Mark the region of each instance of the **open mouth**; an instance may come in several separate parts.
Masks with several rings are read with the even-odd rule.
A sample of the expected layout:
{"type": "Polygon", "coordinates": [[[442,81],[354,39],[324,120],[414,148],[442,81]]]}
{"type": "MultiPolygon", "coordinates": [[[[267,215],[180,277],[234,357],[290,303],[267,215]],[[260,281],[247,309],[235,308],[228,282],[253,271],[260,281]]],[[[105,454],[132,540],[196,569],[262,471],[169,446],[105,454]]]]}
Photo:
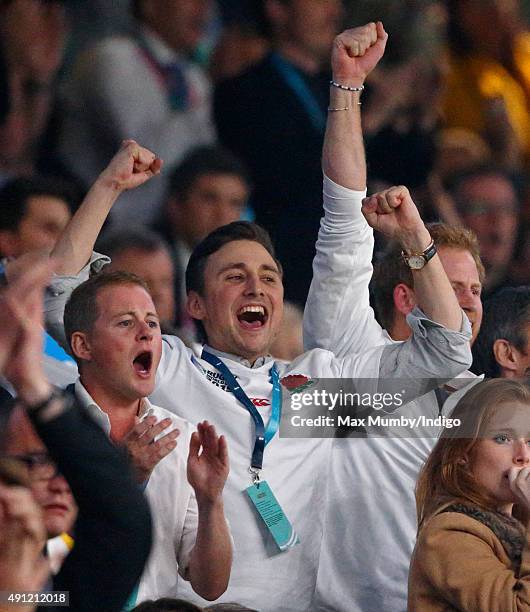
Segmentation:
{"type": "Polygon", "coordinates": [[[45,506],[45,510],[48,512],[59,513],[63,514],[67,513],[69,509],[66,505],[58,503],[52,503],[45,506]]]}
{"type": "Polygon", "coordinates": [[[150,373],[152,365],[152,355],[151,351],[143,351],[137,355],[133,361],[133,367],[136,373],[141,376],[148,376],[150,373]]]}
{"type": "Polygon", "coordinates": [[[241,307],[237,313],[238,320],[243,327],[247,329],[259,329],[264,326],[268,319],[268,315],[264,306],[260,305],[248,305],[241,307]]]}

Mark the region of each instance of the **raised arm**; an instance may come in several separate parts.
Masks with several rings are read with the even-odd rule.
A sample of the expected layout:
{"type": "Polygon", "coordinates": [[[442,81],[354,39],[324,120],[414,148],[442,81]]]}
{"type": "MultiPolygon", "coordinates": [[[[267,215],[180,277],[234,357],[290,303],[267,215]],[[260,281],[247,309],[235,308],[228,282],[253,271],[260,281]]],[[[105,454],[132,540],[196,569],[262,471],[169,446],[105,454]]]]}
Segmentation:
{"type": "MultiPolygon", "coordinates": [[[[378,193],[364,200],[362,211],[370,226],[400,243],[405,254],[422,254],[431,242],[431,237],[423,222],[407,188],[399,185],[378,193]]],[[[463,323],[463,313],[437,253],[420,269],[413,269],[414,286],[419,306],[428,318],[450,330],[459,331],[463,323]]]]}
{"type": "Polygon", "coordinates": [[[332,55],[332,81],[327,126],[323,151],[324,191],[324,213],[316,246],[316,255],[313,265],[313,279],[307,301],[304,317],[304,340],[306,348],[325,347],[341,357],[387,341],[369,306],[368,287],[372,273],[373,233],[361,213],[361,202],[366,193],[366,166],[361,124],[361,92],[365,79],[378,63],[384,52],[387,36],[380,22],[345,31],[335,39],[332,55]]]}
{"type": "Polygon", "coordinates": [[[139,186],[161,172],[162,161],[154,153],[142,147],[132,140],[123,141],[122,146],[104,171],[100,174],[55,246],[52,255],[55,261],[55,272],[60,275],[75,275],[84,267],[89,260],[97,237],[113,205],[122,192],[139,186]]]}
{"type": "Polygon", "coordinates": [[[331,61],[332,67],[332,84],[330,88],[330,101],[323,152],[323,170],[325,175],[336,183],[348,188],[361,191],[366,189],[366,166],[361,124],[360,99],[365,80],[376,66],[383,55],[388,36],[380,22],[348,30],[337,36],[334,42],[331,61]],[[349,109],[347,110],[330,110],[332,109],[349,109]]]}

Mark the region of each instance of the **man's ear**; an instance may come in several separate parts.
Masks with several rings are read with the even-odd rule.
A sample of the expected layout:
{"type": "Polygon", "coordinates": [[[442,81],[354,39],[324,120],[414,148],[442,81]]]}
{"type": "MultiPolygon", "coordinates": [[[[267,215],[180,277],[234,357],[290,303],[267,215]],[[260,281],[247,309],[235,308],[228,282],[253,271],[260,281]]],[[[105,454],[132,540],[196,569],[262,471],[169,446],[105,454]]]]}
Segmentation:
{"type": "Polygon", "coordinates": [[[397,311],[406,316],[410,313],[417,304],[414,290],[404,283],[400,283],[394,287],[393,294],[394,305],[397,311]]]}
{"type": "Polygon", "coordinates": [[[494,341],[493,348],[493,352],[495,359],[501,368],[504,370],[507,377],[515,377],[517,372],[518,364],[518,351],[507,339],[498,339],[494,341]]]}
{"type": "Polygon", "coordinates": [[[203,320],[206,316],[206,310],[203,298],[195,291],[190,291],[187,296],[187,300],[186,305],[188,314],[194,319],[203,320]]]}
{"type": "Polygon", "coordinates": [[[78,331],[71,334],[70,342],[73,355],[77,358],[85,361],[89,361],[92,359],[91,348],[87,335],[83,332],[78,331]]]}

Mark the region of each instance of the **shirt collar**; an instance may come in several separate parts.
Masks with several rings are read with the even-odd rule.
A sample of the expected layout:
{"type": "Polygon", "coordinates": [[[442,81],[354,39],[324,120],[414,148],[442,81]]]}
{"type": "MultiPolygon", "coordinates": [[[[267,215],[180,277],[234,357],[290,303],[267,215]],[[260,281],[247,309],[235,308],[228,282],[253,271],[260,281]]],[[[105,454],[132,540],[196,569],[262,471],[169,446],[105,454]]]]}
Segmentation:
{"type": "Polygon", "coordinates": [[[164,42],[163,39],[150,28],[146,26],[142,26],[141,33],[142,38],[149,51],[157,62],[162,66],[170,65],[182,61],[182,57],[164,42]]]}
{"type": "MultiPolygon", "coordinates": [[[[104,431],[109,438],[110,436],[111,426],[108,414],[100,408],[90,395],[82,383],[80,379],[75,382],[74,389],[76,397],[81,405],[104,431]]],[[[151,405],[147,398],[142,398],[140,404],[140,408],[138,416],[141,417],[150,409],[151,405]]]]}
{"type": "Polygon", "coordinates": [[[264,365],[268,363],[272,364],[273,360],[272,356],[270,354],[260,357],[255,361],[252,366],[248,360],[240,356],[224,352],[217,350],[206,344],[202,347],[209,352],[219,357],[224,360],[232,361],[240,364],[248,368],[255,369],[259,368],[264,365]]]}

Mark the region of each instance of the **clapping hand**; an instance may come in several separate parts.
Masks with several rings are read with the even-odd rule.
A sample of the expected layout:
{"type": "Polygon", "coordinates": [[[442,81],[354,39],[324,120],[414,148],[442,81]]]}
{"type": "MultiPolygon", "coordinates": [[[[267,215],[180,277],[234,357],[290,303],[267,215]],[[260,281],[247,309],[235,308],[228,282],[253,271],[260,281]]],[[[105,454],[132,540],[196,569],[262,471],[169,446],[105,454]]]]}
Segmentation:
{"type": "Polygon", "coordinates": [[[195,491],[198,503],[205,502],[213,503],[221,499],[223,488],[229,472],[229,465],[227,445],[224,435],[218,436],[214,426],[205,421],[197,425],[197,431],[192,434],[188,459],[187,470],[188,480],[195,491]]]}
{"type": "Polygon", "coordinates": [[[133,465],[137,480],[140,484],[146,482],[157,464],[172,451],[177,447],[176,439],[181,432],[177,429],[173,429],[157,440],[155,439],[173,423],[169,417],[158,421],[155,416],[149,415],[143,419],[138,421],[131,431],[123,438],[122,443],[126,449],[133,465]]]}

